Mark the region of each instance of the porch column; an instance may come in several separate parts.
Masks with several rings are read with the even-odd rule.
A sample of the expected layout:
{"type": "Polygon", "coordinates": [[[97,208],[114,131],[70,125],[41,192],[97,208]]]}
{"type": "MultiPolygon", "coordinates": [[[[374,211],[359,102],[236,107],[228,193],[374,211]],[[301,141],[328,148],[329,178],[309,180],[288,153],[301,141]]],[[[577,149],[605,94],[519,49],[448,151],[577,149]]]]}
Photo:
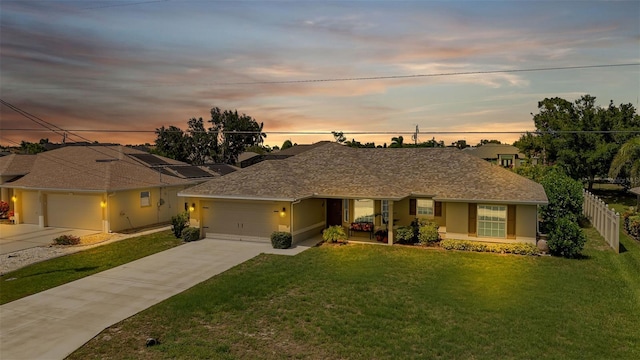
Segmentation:
{"type": "Polygon", "coordinates": [[[394,213],[393,206],[394,202],[392,200],[388,200],[388,209],[389,213],[388,224],[388,243],[389,245],[393,245],[393,239],[394,235],[393,230],[393,225],[394,213]]]}
{"type": "Polygon", "coordinates": [[[45,222],[46,202],[46,194],[44,194],[40,191],[38,192],[39,206],[39,210],[38,223],[41,228],[45,227],[45,222]]]}

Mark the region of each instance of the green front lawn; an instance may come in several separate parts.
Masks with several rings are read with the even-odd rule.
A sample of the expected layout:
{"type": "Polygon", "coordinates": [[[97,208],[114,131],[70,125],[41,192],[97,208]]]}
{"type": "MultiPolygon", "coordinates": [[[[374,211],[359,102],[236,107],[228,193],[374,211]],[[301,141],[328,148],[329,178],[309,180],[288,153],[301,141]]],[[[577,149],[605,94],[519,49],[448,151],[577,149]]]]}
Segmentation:
{"type": "Polygon", "coordinates": [[[148,235],[131,238],[100,246],[91,249],[30,265],[21,269],[0,276],[0,304],[2,304],[79,279],[135,260],[182,244],[182,240],[176,239],[169,230],[148,235]]]}
{"type": "Polygon", "coordinates": [[[446,251],[397,246],[391,247],[367,245],[325,246],[311,249],[294,257],[262,255],[198,285],[106,330],[69,357],[73,359],[101,358],[268,359],[292,358],[317,359],[384,359],[417,358],[453,359],[514,359],[559,358],[640,359],[640,245],[626,237],[620,240],[626,250],[618,255],[611,251],[595,231],[588,229],[589,242],[582,260],[446,251]],[[162,344],[145,348],[147,337],[157,337],[162,344]]]}

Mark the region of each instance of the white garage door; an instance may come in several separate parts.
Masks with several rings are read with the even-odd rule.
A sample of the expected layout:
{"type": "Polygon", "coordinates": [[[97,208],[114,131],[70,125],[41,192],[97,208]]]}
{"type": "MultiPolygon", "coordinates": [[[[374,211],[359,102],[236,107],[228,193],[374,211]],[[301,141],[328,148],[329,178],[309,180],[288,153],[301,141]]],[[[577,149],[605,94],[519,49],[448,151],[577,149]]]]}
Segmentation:
{"type": "Polygon", "coordinates": [[[278,205],[273,203],[255,203],[224,201],[213,201],[211,202],[203,202],[202,212],[203,220],[203,229],[207,237],[211,238],[254,241],[270,241],[270,236],[272,232],[278,230],[279,216],[278,205]]]}
{"type": "Polygon", "coordinates": [[[39,196],[37,192],[33,192],[23,191],[20,195],[22,198],[22,217],[21,221],[26,224],[32,224],[39,225],[40,205],[39,196]]]}
{"type": "Polygon", "coordinates": [[[56,227],[84,229],[102,231],[102,209],[100,205],[101,199],[101,195],[91,195],[47,194],[47,226],[56,227]]]}

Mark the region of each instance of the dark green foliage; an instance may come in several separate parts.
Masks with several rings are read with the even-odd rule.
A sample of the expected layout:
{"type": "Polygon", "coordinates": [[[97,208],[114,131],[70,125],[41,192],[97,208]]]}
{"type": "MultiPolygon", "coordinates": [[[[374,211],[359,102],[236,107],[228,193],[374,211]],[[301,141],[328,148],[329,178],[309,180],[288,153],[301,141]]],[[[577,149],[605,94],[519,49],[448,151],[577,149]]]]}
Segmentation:
{"type": "Polygon", "coordinates": [[[72,235],[61,235],[53,240],[53,244],[56,245],[78,245],[80,242],[80,238],[76,236],[72,235]]]}
{"type": "Polygon", "coordinates": [[[552,229],[556,220],[562,217],[566,217],[575,222],[582,213],[583,200],[583,187],[579,182],[556,170],[557,171],[550,171],[544,176],[540,182],[543,186],[549,201],[549,205],[541,207],[541,219],[552,229]]]}
{"type": "Polygon", "coordinates": [[[200,239],[200,229],[195,227],[187,227],[182,230],[181,234],[181,238],[186,242],[196,241],[200,239]]]}
{"type": "Polygon", "coordinates": [[[438,230],[440,226],[434,222],[426,222],[426,224],[421,225],[419,228],[419,232],[418,236],[419,242],[423,245],[429,245],[437,243],[440,239],[438,230]]]}
{"type": "Polygon", "coordinates": [[[635,239],[640,241],[640,213],[633,210],[629,210],[622,214],[623,225],[624,229],[628,235],[635,239]]]}
{"type": "Polygon", "coordinates": [[[576,222],[570,218],[564,217],[556,220],[555,225],[548,234],[548,246],[552,255],[561,256],[567,258],[574,258],[579,257],[586,242],[586,237],[576,222]]]}
{"type": "Polygon", "coordinates": [[[245,148],[256,145],[261,145],[266,135],[263,131],[263,123],[259,123],[250,116],[243,114],[239,115],[236,109],[235,111],[226,110],[222,111],[218,106],[211,109],[211,120],[208,120],[211,124],[210,132],[217,134],[221,134],[222,140],[219,146],[216,161],[231,164],[236,164],[238,155],[243,152],[245,148]]]}
{"type": "Polygon", "coordinates": [[[396,231],[397,242],[403,244],[411,244],[415,243],[414,238],[414,232],[413,227],[409,226],[401,226],[403,227],[399,227],[396,231]]]}
{"type": "Polygon", "coordinates": [[[287,232],[276,231],[271,234],[271,239],[272,247],[275,249],[286,249],[291,247],[292,241],[292,234],[288,232],[287,232]]]}
{"type": "Polygon", "coordinates": [[[175,237],[180,239],[182,235],[182,231],[188,226],[189,220],[189,216],[188,212],[183,212],[177,215],[173,216],[172,216],[171,220],[172,226],[172,231],[175,237]]]}
{"type": "Polygon", "coordinates": [[[480,252],[505,253],[524,255],[535,255],[539,253],[539,251],[535,245],[523,243],[488,243],[464,240],[445,239],[440,242],[441,247],[447,250],[456,250],[480,252]]]}

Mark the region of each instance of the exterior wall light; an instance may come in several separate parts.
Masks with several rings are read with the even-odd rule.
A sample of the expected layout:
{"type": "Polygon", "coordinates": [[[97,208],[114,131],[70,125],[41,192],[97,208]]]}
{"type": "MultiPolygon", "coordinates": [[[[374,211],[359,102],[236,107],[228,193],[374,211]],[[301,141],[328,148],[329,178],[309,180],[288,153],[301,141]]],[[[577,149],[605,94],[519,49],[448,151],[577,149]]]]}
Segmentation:
{"type": "Polygon", "coordinates": [[[101,201],[100,204],[101,208],[106,208],[107,204],[105,201],[101,201]]]}
{"type": "Polygon", "coordinates": [[[192,212],[196,211],[195,210],[195,203],[192,203],[190,207],[189,206],[189,211],[192,212]]]}
{"type": "Polygon", "coordinates": [[[280,212],[280,216],[283,217],[286,215],[286,209],[284,206],[280,212]]]}
{"type": "Polygon", "coordinates": [[[17,202],[17,197],[16,196],[12,196],[11,198],[12,202],[15,202],[13,203],[17,202]]]}

